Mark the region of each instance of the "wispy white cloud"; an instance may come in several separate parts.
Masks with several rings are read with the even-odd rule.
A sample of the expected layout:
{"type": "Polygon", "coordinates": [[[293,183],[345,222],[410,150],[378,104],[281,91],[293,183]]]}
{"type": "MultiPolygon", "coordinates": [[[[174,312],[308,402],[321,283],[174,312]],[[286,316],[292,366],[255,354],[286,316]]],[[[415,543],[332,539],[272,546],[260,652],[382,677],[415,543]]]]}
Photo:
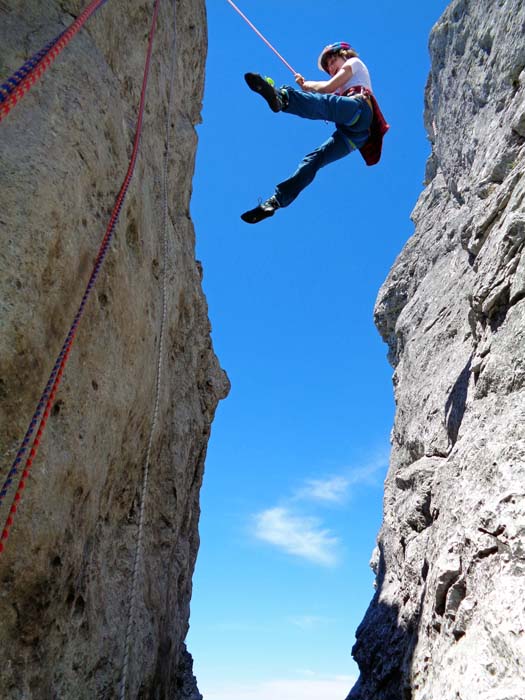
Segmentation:
{"type": "Polygon", "coordinates": [[[346,502],[351,496],[352,487],[359,485],[379,486],[387,469],[388,461],[388,450],[380,450],[365,462],[353,467],[341,469],[339,474],[334,474],[323,479],[307,479],[286,499],[282,500],[280,506],[264,510],[254,516],[254,534],[258,539],[273,545],[281,550],[323,566],[334,566],[339,563],[340,553],[340,539],[324,526],[319,518],[298,512],[304,510],[305,505],[332,507],[346,502]]]}
{"type": "Polygon", "coordinates": [[[338,700],[342,700],[348,693],[356,680],[353,676],[340,676],[332,678],[312,679],[292,679],[272,680],[249,684],[231,684],[216,688],[209,688],[201,687],[201,691],[207,700],[338,700]]]}
{"type": "Polygon", "coordinates": [[[298,616],[289,617],[288,620],[291,624],[303,630],[311,630],[325,624],[333,622],[333,619],[325,617],[320,616],[308,615],[302,615],[298,616]]]}
{"type": "Polygon", "coordinates": [[[373,458],[358,466],[342,469],[340,474],[331,476],[324,479],[308,479],[295,493],[292,500],[299,501],[304,500],[322,503],[327,505],[343,503],[349,497],[351,487],[359,485],[375,486],[380,483],[379,476],[386,473],[388,462],[388,452],[381,452],[373,458]]]}
{"type": "Polygon", "coordinates": [[[295,498],[299,500],[310,500],[331,503],[340,503],[345,500],[350,484],[349,478],[342,476],[335,476],[325,480],[321,480],[311,479],[306,481],[304,486],[297,491],[295,498]]]}
{"type": "Polygon", "coordinates": [[[274,545],[284,551],[323,566],[335,566],[338,562],[339,539],[332,534],[330,530],[322,528],[320,522],[317,518],[298,515],[283,507],[275,507],[261,512],[255,516],[255,535],[258,539],[274,545]]]}
{"type": "Polygon", "coordinates": [[[349,486],[360,484],[375,486],[381,483],[379,476],[384,477],[388,468],[389,458],[389,451],[383,449],[373,457],[360,465],[349,470],[347,475],[349,486]]]}

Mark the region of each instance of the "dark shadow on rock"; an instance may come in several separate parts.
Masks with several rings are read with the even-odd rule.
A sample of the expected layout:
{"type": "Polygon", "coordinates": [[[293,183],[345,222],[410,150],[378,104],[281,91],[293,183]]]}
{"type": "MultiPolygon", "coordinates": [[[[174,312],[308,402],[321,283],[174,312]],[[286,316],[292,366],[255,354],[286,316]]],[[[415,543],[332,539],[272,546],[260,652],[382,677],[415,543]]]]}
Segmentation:
{"type": "Polygon", "coordinates": [[[465,411],[470,376],[471,372],[472,355],[458,377],[446,402],[445,409],[445,415],[447,431],[449,439],[452,445],[456,443],[459,432],[465,411]]]}
{"type": "Polygon", "coordinates": [[[356,642],[353,647],[352,654],[359,666],[361,676],[345,700],[411,700],[410,672],[414,650],[418,641],[419,615],[404,625],[399,624],[399,606],[386,604],[379,601],[385,574],[385,566],[383,552],[380,544],[380,558],[377,579],[377,591],[356,634],[356,642]]]}

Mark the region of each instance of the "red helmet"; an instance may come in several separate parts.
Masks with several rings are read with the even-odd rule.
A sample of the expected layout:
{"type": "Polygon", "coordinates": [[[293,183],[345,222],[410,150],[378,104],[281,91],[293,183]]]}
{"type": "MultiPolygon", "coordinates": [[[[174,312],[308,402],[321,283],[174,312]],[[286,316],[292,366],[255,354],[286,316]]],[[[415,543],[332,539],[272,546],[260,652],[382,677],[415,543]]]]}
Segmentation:
{"type": "Polygon", "coordinates": [[[349,50],[354,50],[350,44],[346,42],[336,42],[326,46],[322,51],[319,57],[318,62],[318,66],[320,70],[327,72],[326,62],[329,56],[333,54],[342,49],[349,50]]]}

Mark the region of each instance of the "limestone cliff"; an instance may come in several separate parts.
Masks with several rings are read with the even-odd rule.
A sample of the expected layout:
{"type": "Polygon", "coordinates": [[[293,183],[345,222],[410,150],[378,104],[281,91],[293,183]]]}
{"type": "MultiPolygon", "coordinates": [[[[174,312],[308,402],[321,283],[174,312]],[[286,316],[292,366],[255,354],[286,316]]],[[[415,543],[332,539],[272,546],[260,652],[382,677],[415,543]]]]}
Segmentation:
{"type": "MultiPolygon", "coordinates": [[[[229,384],[214,355],[189,209],[196,143],[195,125],[200,119],[207,37],[204,0],[162,0],[155,40],[143,135],[136,170],[108,257],[85,313],[52,414],[5,552],[0,557],[0,698],[8,700],[116,698],[122,672],[130,590],[148,437],[153,421],[164,265],[167,273],[167,321],[158,420],[153,438],[135,619],[132,634],[127,698],[199,699],[184,642],[187,633],[193,569],[198,547],[199,494],[210,427],[218,400],[226,395],[229,384]],[[163,169],[168,116],[170,153],[167,165],[168,217],[168,257],[163,252],[163,169]],[[168,115],[168,93],[173,75],[174,100],[168,115]]],[[[131,153],[153,4],[142,0],[112,0],[103,5],[40,81],[0,125],[0,443],[2,483],[79,304],[131,153]]],[[[87,4],[85,0],[0,0],[0,76],[5,79],[27,59],[65,29],[87,4]]]]}
{"type": "Polygon", "coordinates": [[[432,66],[426,90],[425,121],[433,151],[427,165],[426,186],[412,214],[416,228],[380,291],[375,310],[375,322],[388,347],[394,374],[396,409],[391,462],[386,484],[383,522],[373,563],[377,576],[377,591],[358,633],[353,652],[362,673],[349,698],[353,700],[523,700],[525,696],[525,128],[525,5],[522,0],[454,0],[432,31],[430,42],[432,66]]]}

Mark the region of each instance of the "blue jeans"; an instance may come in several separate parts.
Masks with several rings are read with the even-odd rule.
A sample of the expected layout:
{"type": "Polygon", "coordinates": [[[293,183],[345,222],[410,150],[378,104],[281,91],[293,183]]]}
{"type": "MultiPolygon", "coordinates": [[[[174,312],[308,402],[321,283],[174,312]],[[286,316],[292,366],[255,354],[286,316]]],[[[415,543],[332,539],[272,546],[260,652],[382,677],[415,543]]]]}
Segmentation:
{"type": "Polygon", "coordinates": [[[289,101],[283,112],[309,119],[334,122],[337,128],[330,138],[304,158],[293,175],[277,185],[274,194],[281,207],[286,207],[296,198],[303,189],[313,181],[319,169],[347,155],[354,150],[362,147],[369,138],[369,128],[372,121],[372,111],[366,101],[360,97],[343,97],[332,94],[309,93],[297,90],[292,87],[285,87],[289,101]]]}

